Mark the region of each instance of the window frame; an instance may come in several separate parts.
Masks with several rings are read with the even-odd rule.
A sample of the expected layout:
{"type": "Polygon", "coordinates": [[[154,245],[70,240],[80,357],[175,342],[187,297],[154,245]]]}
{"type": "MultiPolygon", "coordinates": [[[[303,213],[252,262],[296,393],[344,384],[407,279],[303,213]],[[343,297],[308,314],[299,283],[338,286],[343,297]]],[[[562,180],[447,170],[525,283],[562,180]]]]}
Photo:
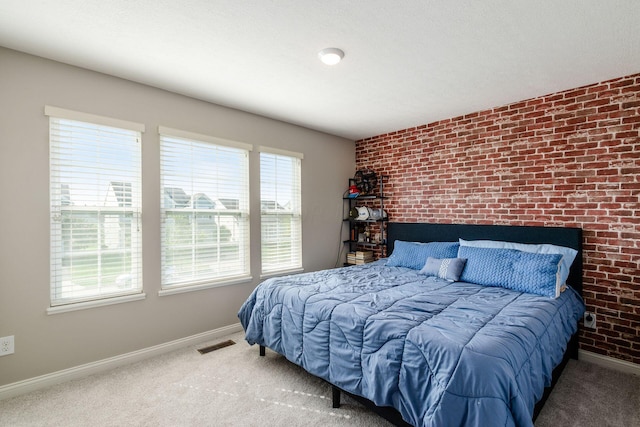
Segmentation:
{"type": "Polygon", "coordinates": [[[143,124],[46,105],[44,111],[49,120],[50,168],[49,172],[50,258],[50,303],[46,313],[52,314],[143,299],[145,295],[143,291],[142,203],[142,134],[146,131],[143,124]],[[104,238],[117,239],[119,249],[109,249],[108,245],[96,247],[98,270],[95,277],[99,281],[104,272],[100,260],[110,252],[130,253],[131,272],[126,275],[133,285],[121,290],[101,286],[85,295],[73,295],[73,291],[64,288],[63,279],[64,272],[63,259],[67,257],[82,256],[65,249],[63,234],[64,224],[63,217],[90,216],[95,213],[97,242],[104,238]],[[71,155],[79,156],[80,148],[90,147],[91,143],[84,143],[78,138],[83,128],[93,130],[96,134],[97,144],[105,147],[111,142],[106,140],[113,136],[126,145],[133,143],[130,147],[135,154],[134,162],[128,172],[127,179],[133,178],[131,182],[119,181],[109,177],[110,183],[104,194],[111,194],[118,206],[109,206],[105,197],[102,203],[88,203],[84,199],[85,206],[74,206],[71,193],[65,195],[63,187],[89,185],[83,178],[99,181],[96,177],[106,169],[107,176],[120,177],[112,170],[110,175],[107,161],[93,164],[89,159],[84,163],[71,155]],[[81,176],[71,173],[66,184],[61,181],[63,176],[79,166],[86,168],[81,176]],[[74,129],[79,133],[66,139],[56,132],[61,129],[71,133],[74,129]],[[107,222],[107,216],[118,217],[118,231],[113,228],[114,222],[107,222]],[[129,218],[125,223],[126,227],[122,228],[122,214],[129,218]],[[67,158],[58,154],[66,152],[67,158]],[[121,247],[123,238],[125,247],[121,247]]]}
{"type": "MultiPolygon", "coordinates": [[[[251,238],[250,233],[250,153],[253,149],[253,145],[244,143],[163,126],[158,126],[160,154],[160,170],[159,179],[161,195],[160,215],[162,224],[160,233],[161,251],[161,288],[158,295],[162,296],[248,282],[252,280],[250,257],[251,238]],[[171,144],[176,145],[176,140],[182,140],[186,143],[207,144],[219,148],[244,151],[246,158],[244,166],[245,180],[242,184],[245,188],[244,203],[238,202],[238,209],[228,209],[232,211],[227,213],[216,206],[218,202],[214,201],[214,207],[208,208],[199,208],[196,201],[196,207],[186,210],[179,208],[165,206],[165,187],[169,188],[166,181],[168,173],[164,171],[165,163],[163,143],[169,143],[165,138],[172,139],[171,144]],[[244,270],[228,275],[167,283],[165,279],[167,240],[166,222],[168,218],[167,213],[192,213],[195,222],[198,214],[207,214],[215,216],[218,220],[222,217],[236,217],[242,220],[243,231],[241,231],[244,244],[240,241],[239,253],[244,259],[244,270]]],[[[206,197],[202,203],[210,203],[209,193],[203,193],[206,197]]],[[[189,197],[191,205],[193,205],[193,197],[202,193],[194,193],[189,197]]],[[[191,247],[194,252],[197,244],[194,240],[191,247]]],[[[218,240],[217,244],[218,254],[222,243],[218,240]]]]}
{"type": "MultiPolygon", "coordinates": [[[[261,271],[261,278],[304,271],[302,249],[303,245],[302,206],[302,161],[304,157],[303,153],[296,152],[263,146],[259,146],[260,156],[260,217],[261,271]],[[265,173],[263,169],[263,154],[296,162],[293,177],[295,181],[287,184],[293,186],[292,191],[296,191],[296,194],[292,194],[291,207],[289,211],[281,207],[278,202],[264,199],[265,173]],[[290,218],[290,224],[294,224],[297,228],[291,232],[299,236],[291,250],[295,252],[288,262],[266,268],[265,245],[267,237],[265,231],[265,219],[286,216],[290,218]],[[273,202],[275,209],[263,209],[269,202],[273,202]]],[[[275,240],[280,240],[288,236],[276,236],[275,240]]]]}

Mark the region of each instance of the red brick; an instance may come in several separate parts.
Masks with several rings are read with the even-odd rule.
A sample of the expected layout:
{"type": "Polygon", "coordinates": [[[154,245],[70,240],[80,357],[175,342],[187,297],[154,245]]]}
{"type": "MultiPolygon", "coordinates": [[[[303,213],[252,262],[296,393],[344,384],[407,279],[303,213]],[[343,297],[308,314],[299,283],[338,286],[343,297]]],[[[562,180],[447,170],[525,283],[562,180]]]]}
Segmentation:
{"type": "Polygon", "coordinates": [[[382,171],[390,176],[387,187],[391,195],[385,206],[392,221],[529,225],[579,226],[584,232],[584,293],[587,306],[598,313],[599,333],[581,333],[581,347],[600,354],[640,362],[640,345],[630,348],[624,344],[640,327],[640,277],[637,273],[637,260],[640,256],[640,221],[638,195],[640,191],[640,100],[640,74],[637,74],[445,120],[356,141],[356,166],[382,171]]]}

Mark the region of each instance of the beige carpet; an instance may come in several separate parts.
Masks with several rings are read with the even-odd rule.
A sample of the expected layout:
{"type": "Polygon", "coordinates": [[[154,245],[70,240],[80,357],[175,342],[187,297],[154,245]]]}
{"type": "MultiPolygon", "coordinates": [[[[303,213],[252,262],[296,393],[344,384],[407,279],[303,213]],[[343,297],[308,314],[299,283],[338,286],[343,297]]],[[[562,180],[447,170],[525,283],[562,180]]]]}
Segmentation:
{"type": "MultiPolygon", "coordinates": [[[[338,410],[331,409],[331,386],[305,372],[282,357],[268,350],[266,357],[260,357],[257,346],[250,347],[244,340],[242,332],[218,340],[232,339],[237,344],[202,355],[193,347],[176,351],[104,373],[69,382],[0,402],[0,426],[91,426],[300,426],[389,426],[386,422],[351,400],[344,398],[342,407],[338,410]]],[[[203,343],[199,348],[213,343],[203,343]]]]}
{"type": "MultiPolygon", "coordinates": [[[[390,426],[388,423],[344,395],[341,409],[331,409],[331,387],[268,350],[265,358],[259,357],[257,346],[249,347],[239,332],[218,341],[233,339],[237,344],[202,355],[193,347],[173,352],[104,373],[58,385],[0,402],[0,426],[250,426],[360,426],[365,427],[390,426]]],[[[640,378],[612,372],[590,364],[572,361],[539,418],[536,427],[561,426],[640,426],[640,378]]]]}
{"type": "Polygon", "coordinates": [[[611,370],[586,362],[570,360],[568,364],[536,421],[535,427],[640,427],[640,376],[631,375],[611,370]]]}

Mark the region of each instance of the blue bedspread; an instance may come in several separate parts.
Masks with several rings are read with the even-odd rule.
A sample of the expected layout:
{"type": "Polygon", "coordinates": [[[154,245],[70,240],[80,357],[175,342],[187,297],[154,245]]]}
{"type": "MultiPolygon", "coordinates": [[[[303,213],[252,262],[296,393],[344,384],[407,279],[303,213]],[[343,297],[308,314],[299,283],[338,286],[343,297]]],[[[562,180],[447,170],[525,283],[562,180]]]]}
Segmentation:
{"type": "Polygon", "coordinates": [[[416,270],[400,267],[387,267],[383,260],[370,264],[269,279],[258,286],[241,308],[238,314],[250,344],[259,344],[270,348],[311,373],[351,393],[365,397],[378,405],[395,407],[407,422],[415,426],[532,426],[533,405],[541,398],[544,387],[550,385],[553,368],[560,363],[570,337],[577,329],[577,322],[585,309],[581,299],[571,288],[555,299],[493,287],[487,287],[461,282],[452,283],[418,274],[416,270]]]}

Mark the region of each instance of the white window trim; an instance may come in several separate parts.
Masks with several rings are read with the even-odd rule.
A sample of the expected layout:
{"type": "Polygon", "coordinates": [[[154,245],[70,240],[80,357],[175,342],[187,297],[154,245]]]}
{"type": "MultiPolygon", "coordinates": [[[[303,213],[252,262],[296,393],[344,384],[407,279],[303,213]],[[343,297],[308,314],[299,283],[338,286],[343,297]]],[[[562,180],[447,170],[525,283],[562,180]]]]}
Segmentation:
{"type": "Polygon", "coordinates": [[[303,158],[304,160],[304,154],[302,153],[275,148],[263,146],[259,146],[259,152],[263,153],[262,152],[271,154],[280,155],[298,158],[302,160],[303,158]]]}
{"type": "MultiPolygon", "coordinates": [[[[191,282],[183,284],[172,285],[166,286],[161,283],[161,288],[158,292],[158,296],[166,296],[214,288],[251,282],[253,278],[251,274],[251,263],[249,254],[249,269],[248,274],[227,277],[219,279],[207,280],[200,282],[191,282]]],[[[246,143],[183,130],[159,125],[158,128],[158,135],[160,139],[164,135],[171,137],[210,143],[221,146],[245,150],[249,153],[253,151],[253,145],[246,143]]],[[[247,163],[247,175],[249,191],[248,199],[250,202],[251,171],[250,154],[247,163]]],[[[247,250],[250,250],[251,244],[250,207],[247,216],[247,233],[249,238],[247,250]]],[[[162,172],[160,172],[159,178],[160,184],[162,181],[162,172]]],[[[162,208],[160,208],[161,215],[162,217],[162,208]]]]}
{"type": "Polygon", "coordinates": [[[145,125],[139,123],[108,117],[75,111],[47,105],[45,107],[45,116],[51,116],[63,119],[81,121],[101,125],[121,128],[136,131],[143,133],[145,132],[145,125]]]}
{"type": "MultiPolygon", "coordinates": [[[[93,124],[118,128],[139,132],[141,136],[145,132],[146,128],[144,124],[131,121],[88,113],[71,110],[49,105],[44,105],[44,115],[51,118],[84,122],[93,124]]],[[[145,299],[144,284],[141,282],[140,292],[122,295],[115,295],[99,297],[96,299],[73,301],[47,307],[46,312],[49,315],[81,310],[97,307],[123,303],[145,299]]],[[[140,209],[139,215],[139,221],[142,221],[142,213],[140,209]]],[[[142,262],[143,257],[141,252],[140,256],[140,262],[142,262]]],[[[141,244],[141,251],[143,247],[141,244]]]]}
{"type": "Polygon", "coordinates": [[[246,150],[250,152],[254,150],[252,144],[215,137],[208,135],[191,132],[158,125],[158,133],[161,135],[166,135],[179,138],[202,141],[224,146],[246,150]]]}
{"type": "Polygon", "coordinates": [[[210,281],[199,284],[190,284],[181,286],[177,285],[169,288],[162,289],[158,291],[158,296],[166,296],[196,291],[239,284],[251,282],[254,277],[242,275],[237,277],[228,278],[218,281],[210,281]]]}
{"type": "Polygon", "coordinates": [[[142,293],[122,296],[110,297],[98,300],[87,301],[54,306],[47,308],[46,313],[50,315],[82,310],[99,307],[130,302],[134,301],[143,300],[147,297],[143,291],[142,293]]]}
{"type": "MultiPolygon", "coordinates": [[[[262,260],[261,261],[261,271],[260,278],[263,279],[285,275],[304,272],[303,256],[302,252],[303,242],[301,236],[300,245],[300,267],[295,267],[269,271],[265,272],[263,271],[262,260]]],[[[259,146],[258,151],[261,153],[265,153],[290,157],[302,160],[305,158],[303,153],[265,146],[259,146]]],[[[302,177],[300,174],[300,217],[302,220],[302,177]]],[[[260,171],[259,181],[262,179],[262,171],[260,171]]],[[[302,224],[300,231],[302,237],[302,224]]],[[[260,212],[260,216],[262,219],[262,212],[260,212]]],[[[262,243],[262,236],[261,234],[261,245],[262,243]]],[[[302,170],[299,171],[302,175],[302,170]]]]}

